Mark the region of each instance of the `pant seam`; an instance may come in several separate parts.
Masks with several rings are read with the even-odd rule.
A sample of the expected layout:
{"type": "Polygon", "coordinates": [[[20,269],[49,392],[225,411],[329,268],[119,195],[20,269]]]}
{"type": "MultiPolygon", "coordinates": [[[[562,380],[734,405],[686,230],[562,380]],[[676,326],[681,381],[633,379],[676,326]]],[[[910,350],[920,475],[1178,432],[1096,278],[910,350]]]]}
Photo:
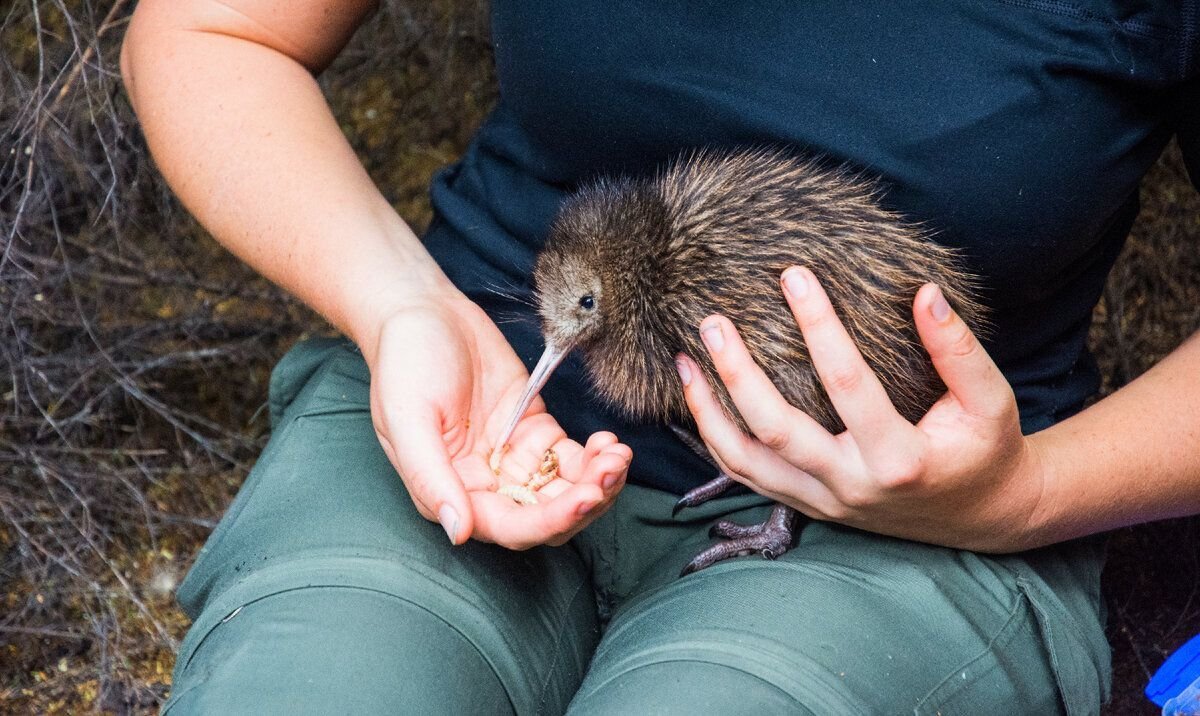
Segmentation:
{"type": "Polygon", "coordinates": [[[789,650],[785,653],[773,650],[763,651],[761,644],[756,648],[735,653],[730,652],[737,644],[730,635],[737,629],[722,630],[729,634],[715,635],[708,633],[693,637],[687,629],[676,632],[677,642],[664,644],[617,659],[610,667],[615,673],[606,676],[602,682],[588,688],[588,693],[595,693],[627,674],[655,664],[678,662],[685,663],[702,663],[725,668],[747,674],[785,693],[791,701],[808,709],[794,694],[803,692],[814,697],[822,696],[837,704],[837,709],[823,709],[829,713],[866,713],[868,707],[823,678],[833,674],[827,665],[804,654],[789,650]],[[765,676],[737,664],[737,660],[744,664],[752,664],[769,674],[765,676]],[[796,676],[803,671],[819,678],[807,681],[796,676]],[[725,655],[735,660],[707,657],[708,654],[725,655]],[[816,691],[809,689],[814,683],[821,688],[816,691]]]}
{"type": "MultiPolygon", "coordinates": [[[[920,699],[914,708],[913,713],[918,715],[924,713],[924,709],[935,702],[935,698],[944,687],[973,665],[993,654],[998,647],[1012,638],[1016,625],[1020,623],[1020,618],[1024,611],[1022,607],[1028,604],[1026,597],[1022,594],[1018,593],[1011,611],[1005,622],[989,640],[986,646],[977,654],[966,660],[953,669],[920,699]]],[[[935,703],[942,703],[947,697],[959,692],[959,688],[949,693],[942,695],[935,703]]]]}
{"type": "MultiPolygon", "coordinates": [[[[595,688],[591,689],[590,694],[597,693],[606,686],[623,677],[638,671],[654,666],[676,663],[683,664],[704,664],[729,669],[751,677],[783,695],[805,713],[811,716],[815,716],[815,712],[798,700],[791,693],[758,674],[725,662],[706,659],[679,657],[663,659],[643,664],[639,664],[611,677],[595,688]]],[[[572,711],[575,701],[568,709],[568,715],[572,711]]]]}
{"type": "MultiPolygon", "coordinates": [[[[1081,703],[1077,690],[1071,688],[1071,676],[1088,677],[1079,675],[1079,668],[1076,661],[1071,654],[1064,654],[1057,644],[1055,634],[1065,630],[1076,644],[1086,645],[1088,642],[1073,614],[1069,613],[1059,622],[1064,622],[1063,628],[1055,631],[1051,625],[1055,623],[1048,608],[1039,601],[1039,588],[1035,582],[1020,576],[1016,582],[1030,606],[1049,658],[1056,684],[1068,716],[1089,712],[1100,707],[1103,697],[1086,706],[1081,703]]],[[[1088,665],[1099,669],[1092,660],[1088,658],[1088,665]]]]}
{"type": "MultiPolygon", "coordinates": [[[[559,629],[553,645],[554,654],[553,658],[547,669],[537,701],[536,713],[543,713],[554,674],[558,668],[564,652],[563,645],[567,629],[559,629]]],[[[568,614],[585,587],[585,583],[580,583],[570,598],[567,602],[567,608],[568,614]]]]}
{"type": "MultiPolygon", "coordinates": [[[[186,638],[180,654],[187,650],[187,658],[183,666],[184,672],[189,668],[196,654],[207,639],[236,608],[252,604],[275,595],[308,588],[336,588],[357,589],[385,594],[421,607],[424,611],[430,611],[404,594],[377,586],[343,583],[336,577],[309,577],[302,582],[286,586],[274,585],[268,593],[245,599],[236,596],[237,591],[246,589],[262,579],[269,585],[271,577],[287,571],[289,579],[303,579],[303,574],[291,570],[298,560],[287,560],[225,589],[220,595],[209,598],[202,612],[208,612],[222,600],[229,601],[221,610],[222,618],[210,617],[202,635],[193,647],[186,638]]],[[[422,579],[461,606],[470,608],[481,616],[480,623],[491,625],[499,642],[511,649],[514,640],[519,641],[521,635],[503,628],[481,604],[487,604],[486,596],[472,590],[460,591],[457,586],[440,581],[430,565],[399,564],[376,558],[367,559],[387,562],[390,567],[422,579]]],[[[451,624],[452,628],[478,649],[487,664],[497,675],[512,705],[520,700],[535,704],[533,687],[525,690],[525,699],[520,699],[504,674],[520,680],[528,677],[519,673],[511,673],[500,668],[496,660],[478,648],[476,641],[451,624]]],[[[431,612],[440,620],[447,621],[444,617],[431,612]]],[[[192,631],[198,626],[200,622],[193,622],[192,631]]]]}
{"type": "MultiPolygon", "coordinates": [[[[513,695],[500,672],[496,668],[492,660],[470,636],[439,614],[411,598],[381,589],[354,585],[322,584],[317,583],[283,589],[252,599],[237,608],[239,609],[279,596],[312,589],[341,589],[376,594],[410,605],[431,616],[457,634],[474,649],[503,687],[513,713],[517,712],[513,699],[513,695]]],[[[231,616],[227,616],[211,626],[189,655],[188,661],[183,667],[184,674],[191,668],[193,660],[204,644],[221,626],[231,621],[231,616]]],[[[164,708],[164,714],[178,702],[178,698],[172,697],[164,708]]],[[[180,697],[200,686],[197,684],[177,694],[180,697]]]]}

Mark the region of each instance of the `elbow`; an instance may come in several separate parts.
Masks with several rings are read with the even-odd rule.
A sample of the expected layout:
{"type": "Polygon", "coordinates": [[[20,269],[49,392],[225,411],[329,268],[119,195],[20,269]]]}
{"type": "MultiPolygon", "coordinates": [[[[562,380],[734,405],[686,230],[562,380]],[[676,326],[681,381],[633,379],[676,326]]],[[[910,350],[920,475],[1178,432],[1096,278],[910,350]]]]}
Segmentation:
{"type": "Polygon", "coordinates": [[[119,57],[119,68],[121,77],[126,89],[127,93],[131,93],[132,81],[131,46],[133,39],[128,33],[122,42],[119,57]]]}
{"type": "Polygon", "coordinates": [[[139,74],[145,85],[146,61],[155,61],[154,54],[162,52],[164,44],[156,40],[177,25],[170,11],[172,6],[149,0],[141,0],[134,9],[119,51],[119,71],[127,95],[137,111],[139,74]]]}
{"type": "Polygon", "coordinates": [[[135,106],[136,112],[135,87],[135,58],[140,35],[135,11],[135,15],[122,41],[119,56],[119,70],[127,95],[135,106]]]}

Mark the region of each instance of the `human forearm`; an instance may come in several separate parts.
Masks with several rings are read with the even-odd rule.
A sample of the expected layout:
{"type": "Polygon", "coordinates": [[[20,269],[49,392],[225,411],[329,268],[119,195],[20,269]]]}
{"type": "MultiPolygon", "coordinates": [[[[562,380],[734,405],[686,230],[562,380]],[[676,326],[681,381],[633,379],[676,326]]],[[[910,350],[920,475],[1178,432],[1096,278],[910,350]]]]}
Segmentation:
{"type": "Polygon", "coordinates": [[[610,435],[595,436],[585,446],[570,440],[540,404],[531,408],[514,438],[510,474],[495,475],[486,464],[494,435],[527,377],[526,369],[488,315],[454,288],[408,228],[374,187],[341,133],[311,75],[332,58],[373,3],[362,0],[141,0],[128,34],[122,60],[123,73],[150,147],[165,177],[189,209],[218,240],[264,274],[297,295],[356,339],[371,370],[371,419],[380,444],[423,517],[440,522],[455,545],[472,538],[519,549],[544,544],[562,544],[606,510],[620,491],[632,455],[610,435]],[[561,478],[543,487],[538,506],[519,506],[494,492],[498,482],[525,478],[520,455],[536,458],[552,447],[562,460],[561,478]]]}
{"type": "Polygon", "coordinates": [[[1029,438],[1044,466],[1046,491],[1043,499],[1029,526],[1030,537],[1040,545],[1131,524],[1200,513],[1200,337],[1198,333],[1128,386],[1074,416],[1029,438]]]}
{"type": "Polygon", "coordinates": [[[122,64],[127,86],[157,164],[182,201],[215,238],[259,271],[299,297],[362,344],[371,343],[381,318],[402,302],[453,290],[410,230],[377,191],[343,136],[309,70],[328,62],[366,11],[368,3],[341,3],[336,17],[323,16],[320,28],[266,26],[252,17],[258,3],[224,3],[143,1],[127,35],[122,64]]]}

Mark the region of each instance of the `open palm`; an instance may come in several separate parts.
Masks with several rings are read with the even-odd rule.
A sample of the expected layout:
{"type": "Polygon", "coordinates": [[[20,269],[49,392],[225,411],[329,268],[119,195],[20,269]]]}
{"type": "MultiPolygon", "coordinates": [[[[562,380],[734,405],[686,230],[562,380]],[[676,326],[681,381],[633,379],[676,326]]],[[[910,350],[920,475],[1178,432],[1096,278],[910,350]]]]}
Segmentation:
{"type": "Polygon", "coordinates": [[[538,399],[518,424],[498,477],[488,467],[488,456],[528,377],[526,369],[492,321],[477,305],[462,296],[407,307],[390,315],[382,327],[374,350],[366,351],[371,370],[371,412],[377,435],[423,517],[440,522],[456,545],[471,537],[519,550],[542,544],[561,544],[603,513],[624,483],[632,452],[610,433],[595,433],[584,446],[570,439],[538,399]],[[536,470],[547,448],[555,449],[560,461],[559,478],[540,489],[538,505],[520,505],[494,491],[500,484],[522,484],[536,470]]]}

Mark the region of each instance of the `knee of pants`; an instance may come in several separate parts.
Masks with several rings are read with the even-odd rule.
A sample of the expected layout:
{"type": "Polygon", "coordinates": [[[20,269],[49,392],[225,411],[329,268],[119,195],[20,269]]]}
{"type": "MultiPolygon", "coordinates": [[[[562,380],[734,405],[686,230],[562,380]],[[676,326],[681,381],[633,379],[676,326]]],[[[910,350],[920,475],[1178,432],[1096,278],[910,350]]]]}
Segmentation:
{"type": "Polygon", "coordinates": [[[597,634],[594,593],[575,565],[557,552],[544,555],[509,553],[492,562],[476,560],[476,579],[455,581],[414,561],[348,557],[296,560],[254,573],[254,577],[206,600],[183,644],[175,670],[175,695],[169,705],[172,713],[328,713],[332,712],[495,713],[562,712],[582,680],[597,634]],[[530,571],[536,576],[527,584],[518,578],[530,571]]]}
{"type": "Polygon", "coordinates": [[[915,572],[901,575],[865,574],[841,565],[794,559],[788,562],[747,561],[715,567],[642,596],[614,618],[571,709],[573,713],[775,712],[848,713],[1060,713],[1063,709],[1060,687],[1032,604],[1018,589],[984,598],[980,590],[951,591],[938,579],[915,572]]]}
{"type": "Polygon", "coordinates": [[[876,713],[871,701],[858,698],[845,682],[844,675],[836,673],[823,661],[775,645],[756,634],[739,631],[733,624],[727,629],[677,623],[674,636],[643,637],[632,643],[617,636],[619,643],[603,644],[582,687],[571,704],[569,714],[687,714],[706,713],[737,714],[746,713],[843,714],[876,713]]]}
{"type": "MultiPolygon", "coordinates": [[[[476,542],[452,548],[439,526],[422,519],[378,444],[366,405],[367,375],[360,357],[338,349],[305,368],[303,380],[279,379],[285,417],[235,502],[205,546],[180,589],[178,598],[195,621],[181,649],[174,711],[224,713],[245,694],[244,711],[258,703],[300,705],[300,711],[329,711],[307,701],[327,692],[363,694],[357,698],[427,711],[496,712],[500,705],[522,711],[563,709],[578,685],[597,637],[595,600],[582,562],[572,550],[541,548],[519,553],[476,542]],[[472,697],[462,705],[441,693],[462,691],[472,697]],[[502,705],[493,693],[497,678],[506,696],[502,705]],[[439,695],[428,709],[418,694],[439,695]],[[222,707],[190,708],[215,699],[222,707]]],[[[346,707],[336,712],[390,710],[346,707]]]]}
{"type": "Polygon", "coordinates": [[[850,710],[815,712],[799,703],[783,689],[755,675],[731,665],[697,660],[682,659],[658,661],[633,668],[596,689],[580,695],[572,704],[569,713],[574,715],[591,714],[645,714],[691,716],[695,714],[765,714],[866,713],[850,710]]]}
{"type": "Polygon", "coordinates": [[[271,595],[242,606],[208,631],[184,663],[177,664],[173,695],[163,711],[170,714],[212,714],[393,713],[502,714],[514,710],[500,678],[481,650],[457,629],[423,607],[396,596],[369,589],[325,586],[294,589],[271,595]]]}

